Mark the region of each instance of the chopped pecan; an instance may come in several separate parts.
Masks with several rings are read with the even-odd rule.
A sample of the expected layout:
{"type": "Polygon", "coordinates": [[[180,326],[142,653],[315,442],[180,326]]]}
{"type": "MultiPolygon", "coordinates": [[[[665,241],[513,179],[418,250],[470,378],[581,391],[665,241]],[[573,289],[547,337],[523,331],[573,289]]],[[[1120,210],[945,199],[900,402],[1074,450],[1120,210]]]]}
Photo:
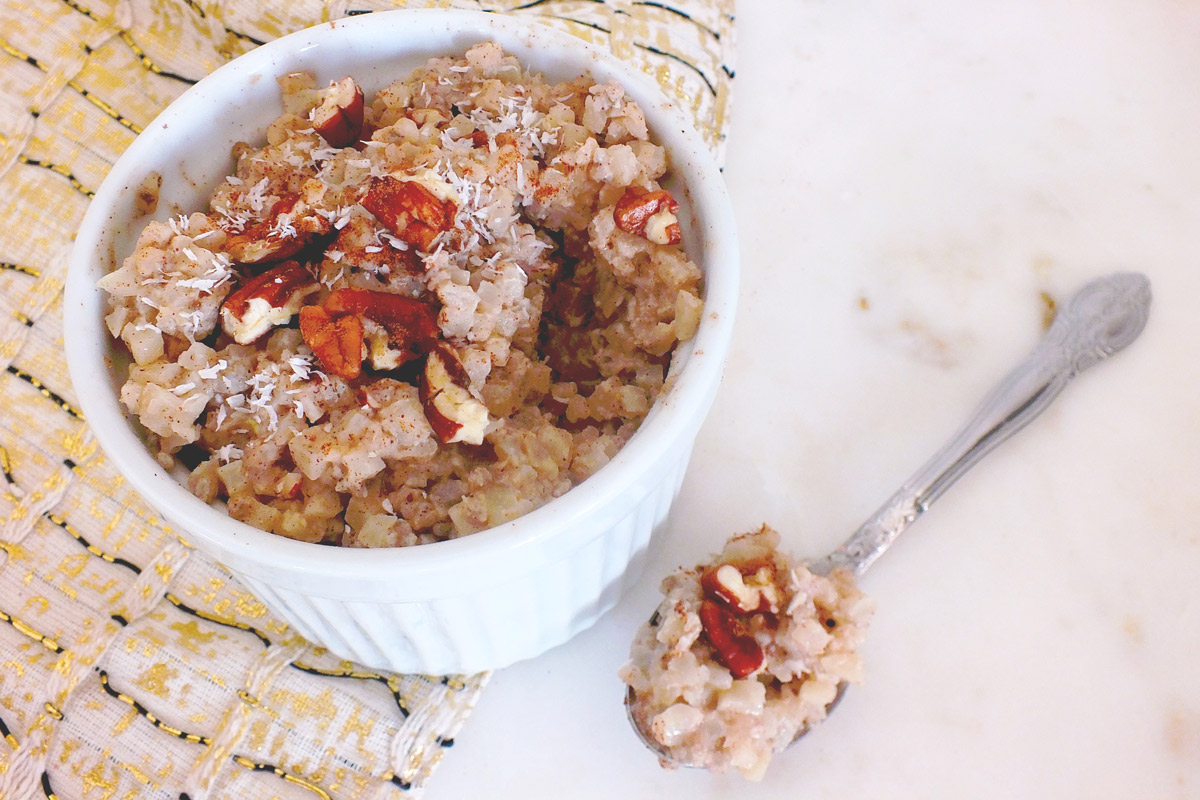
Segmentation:
{"type": "Polygon", "coordinates": [[[639,236],[657,244],[679,244],[682,239],[681,230],[675,212],[678,208],[678,204],[669,192],[661,189],[651,191],[639,186],[631,185],[625,191],[614,207],[614,220],[618,228],[627,233],[639,236]]]}
{"type": "Polygon", "coordinates": [[[748,627],[745,620],[737,615],[722,603],[707,598],[702,601],[699,611],[703,631],[718,661],[729,669],[734,678],[740,679],[749,675],[761,666],[764,656],[763,650],[748,627]]]}
{"type": "Polygon", "coordinates": [[[295,261],[286,261],[250,279],[226,298],[221,308],[222,327],[238,344],[250,344],[276,325],[286,324],[300,309],[305,299],[320,288],[308,270],[295,261]]]}
{"type": "Polygon", "coordinates": [[[462,442],[477,445],[482,444],[489,420],[486,406],[470,394],[469,378],[461,361],[452,347],[440,341],[427,355],[419,391],[426,417],[441,443],[462,442]]]}
{"type": "Polygon", "coordinates": [[[744,614],[763,612],[775,614],[779,612],[780,594],[774,579],[774,568],[769,565],[752,565],[739,567],[726,563],[709,568],[702,574],[701,585],[708,597],[724,603],[734,611],[744,614]]]}
{"type": "Polygon", "coordinates": [[[390,369],[410,360],[431,349],[439,334],[436,312],[427,304],[406,296],[388,292],[360,289],[342,288],[329,293],[323,304],[325,310],[334,317],[351,314],[365,318],[381,326],[386,333],[387,353],[379,352],[377,347],[372,347],[372,364],[378,369],[390,369]]]}
{"type": "Polygon", "coordinates": [[[374,179],[361,204],[397,237],[423,251],[428,251],[438,234],[451,228],[458,207],[452,200],[443,200],[422,182],[389,176],[374,179]]]}
{"type": "Polygon", "coordinates": [[[323,93],[322,100],[312,111],[310,117],[315,131],[323,137],[331,147],[343,147],[353,144],[362,136],[364,124],[364,96],[362,90],[350,76],[333,83],[323,93]]]}
{"type": "Polygon", "coordinates": [[[374,278],[373,282],[357,284],[365,288],[381,288],[389,279],[421,274],[423,270],[415,249],[400,250],[389,243],[380,244],[374,219],[365,214],[355,214],[350,216],[326,252],[335,251],[343,255],[338,261],[327,260],[322,263],[320,276],[328,286],[344,276],[351,286],[355,285],[353,281],[356,274],[363,273],[374,278]]]}
{"type": "Polygon", "coordinates": [[[315,234],[327,232],[330,226],[328,220],[316,214],[310,214],[308,206],[299,195],[289,195],[277,201],[265,219],[248,227],[239,233],[232,234],[226,239],[225,250],[232,260],[244,264],[255,264],[268,263],[292,257],[306,247],[315,234]]]}
{"type": "Polygon", "coordinates": [[[361,374],[362,354],[364,336],[362,319],[352,314],[334,318],[322,307],[313,305],[304,307],[300,310],[299,319],[301,335],[328,372],[347,380],[352,380],[361,374]]]}

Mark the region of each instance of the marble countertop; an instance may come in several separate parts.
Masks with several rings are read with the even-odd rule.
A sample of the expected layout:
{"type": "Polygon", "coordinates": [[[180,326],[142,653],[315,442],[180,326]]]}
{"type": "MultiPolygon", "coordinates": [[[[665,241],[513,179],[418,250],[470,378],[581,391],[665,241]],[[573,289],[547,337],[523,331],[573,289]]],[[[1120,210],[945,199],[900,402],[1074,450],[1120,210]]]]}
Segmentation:
{"type": "Polygon", "coordinates": [[[595,627],[542,657],[499,671],[425,792],[425,798],[778,798],[1182,798],[1200,794],[1200,423],[1200,5],[1164,0],[1016,0],[998,5],[899,1],[744,0],[737,9],[738,69],[726,172],[742,239],[743,291],[730,363],[668,527],[656,541],[640,585],[595,627]],[[879,606],[865,650],[867,682],[852,690],[829,721],[774,763],[762,784],[692,771],[664,771],[628,730],[617,676],[634,629],[656,604],[658,580],[677,565],[701,560],[731,534],[769,522],[798,556],[818,556],[842,540],[963,422],[989,387],[1033,347],[1042,329],[1047,296],[1060,301],[1092,276],[1122,268],[1149,274],[1155,297],[1149,326],[1132,348],[1080,377],[1041,418],[962,479],[863,579],[879,606]]]}

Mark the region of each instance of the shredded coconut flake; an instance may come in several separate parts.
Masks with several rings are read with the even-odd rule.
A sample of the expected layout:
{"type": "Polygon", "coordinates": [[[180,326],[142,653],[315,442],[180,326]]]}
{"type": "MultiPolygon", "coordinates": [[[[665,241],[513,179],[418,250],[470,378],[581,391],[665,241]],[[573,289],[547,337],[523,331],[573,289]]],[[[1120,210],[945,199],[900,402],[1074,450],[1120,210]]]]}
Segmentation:
{"type": "Polygon", "coordinates": [[[187,216],[181,214],[169,219],[167,224],[174,234],[179,235],[185,235],[189,229],[190,221],[187,216]]]}
{"type": "Polygon", "coordinates": [[[244,452],[233,443],[229,443],[217,449],[214,454],[223,464],[227,464],[233,460],[243,458],[244,452]]]}
{"type": "Polygon", "coordinates": [[[260,180],[245,194],[244,199],[251,210],[257,213],[261,213],[265,211],[269,181],[265,177],[260,180]]]}
{"type": "Polygon", "coordinates": [[[314,363],[311,356],[301,355],[290,357],[287,362],[292,371],[290,378],[291,382],[298,382],[308,380],[314,369],[314,363]]]}
{"type": "Polygon", "coordinates": [[[215,379],[220,372],[227,368],[228,362],[223,359],[219,359],[216,363],[197,371],[197,375],[201,378],[207,380],[215,379]]]}

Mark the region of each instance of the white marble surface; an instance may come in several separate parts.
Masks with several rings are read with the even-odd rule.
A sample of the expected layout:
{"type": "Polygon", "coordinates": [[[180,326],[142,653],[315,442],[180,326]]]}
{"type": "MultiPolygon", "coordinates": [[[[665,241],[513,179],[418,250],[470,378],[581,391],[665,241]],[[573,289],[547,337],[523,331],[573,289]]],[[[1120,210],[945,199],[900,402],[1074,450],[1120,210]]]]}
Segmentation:
{"type": "Polygon", "coordinates": [[[636,591],[596,627],[549,654],[498,672],[425,793],[428,800],[451,798],[1017,798],[1196,798],[1200,784],[1200,339],[1200,6],[1180,0],[1011,0],[1007,3],[944,4],[930,0],[743,0],[738,7],[739,62],[727,172],[742,237],[744,290],[731,362],[673,516],[636,591]],[[1047,413],[958,484],[863,580],[879,608],[865,652],[869,676],[820,729],[775,762],[761,785],[693,771],[664,772],[627,729],[617,676],[632,632],[656,604],[656,583],[674,565],[699,561],[729,534],[770,521],[798,555],[818,555],[842,539],[953,431],[991,384],[1032,347],[1040,332],[1044,292],[1060,300],[1092,275],[1132,267],[1150,275],[1156,297],[1149,327],[1131,349],[1079,378],[1047,413]]]}

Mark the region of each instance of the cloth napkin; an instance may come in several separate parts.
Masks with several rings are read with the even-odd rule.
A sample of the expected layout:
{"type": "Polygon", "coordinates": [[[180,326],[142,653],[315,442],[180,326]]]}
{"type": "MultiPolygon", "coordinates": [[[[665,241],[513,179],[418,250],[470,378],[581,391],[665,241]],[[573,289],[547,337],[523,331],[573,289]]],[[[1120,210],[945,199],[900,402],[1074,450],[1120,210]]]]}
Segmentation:
{"type": "Polygon", "coordinates": [[[453,7],[528,15],[607,48],[655,76],[668,94],[694,113],[701,135],[722,154],[733,75],[733,0],[512,0],[390,3],[304,0],[243,3],[214,0],[8,0],[0,8],[0,447],[0,799],[212,798],[392,798],[418,795],[487,683],[488,674],[446,678],[378,672],[334,657],[295,634],[221,566],[177,538],[100,454],[75,399],[89,388],[71,386],[62,350],[61,292],[73,233],[109,167],[158,112],[192,84],[228,60],[278,36],[330,19],[394,7],[453,7]]]}

